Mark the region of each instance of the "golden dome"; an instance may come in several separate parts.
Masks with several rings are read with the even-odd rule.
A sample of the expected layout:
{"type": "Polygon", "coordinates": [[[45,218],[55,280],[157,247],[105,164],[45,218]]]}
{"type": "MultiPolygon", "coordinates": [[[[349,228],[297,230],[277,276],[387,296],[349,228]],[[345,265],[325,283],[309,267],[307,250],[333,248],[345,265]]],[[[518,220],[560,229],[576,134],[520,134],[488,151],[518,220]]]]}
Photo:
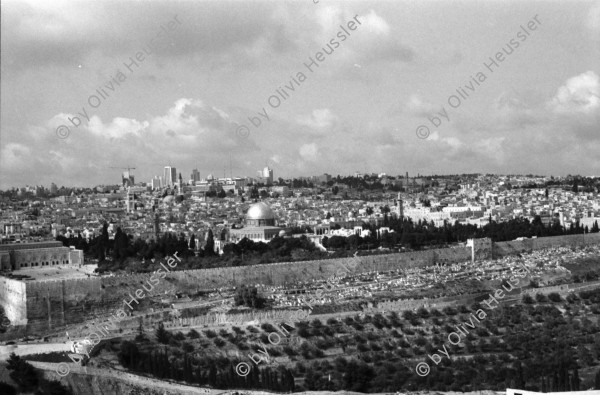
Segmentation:
{"type": "Polygon", "coordinates": [[[254,204],[248,209],[246,216],[246,220],[275,220],[275,215],[271,209],[267,204],[263,202],[258,203],[254,204]]]}

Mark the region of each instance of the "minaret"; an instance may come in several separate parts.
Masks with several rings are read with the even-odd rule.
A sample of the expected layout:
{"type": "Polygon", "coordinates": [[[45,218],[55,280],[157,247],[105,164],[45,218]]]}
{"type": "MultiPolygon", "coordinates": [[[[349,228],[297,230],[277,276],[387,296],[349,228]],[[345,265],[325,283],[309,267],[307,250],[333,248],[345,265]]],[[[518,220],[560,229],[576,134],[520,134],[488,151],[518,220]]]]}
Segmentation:
{"type": "Polygon", "coordinates": [[[398,199],[399,213],[399,218],[402,222],[403,216],[403,201],[402,199],[398,199]]]}

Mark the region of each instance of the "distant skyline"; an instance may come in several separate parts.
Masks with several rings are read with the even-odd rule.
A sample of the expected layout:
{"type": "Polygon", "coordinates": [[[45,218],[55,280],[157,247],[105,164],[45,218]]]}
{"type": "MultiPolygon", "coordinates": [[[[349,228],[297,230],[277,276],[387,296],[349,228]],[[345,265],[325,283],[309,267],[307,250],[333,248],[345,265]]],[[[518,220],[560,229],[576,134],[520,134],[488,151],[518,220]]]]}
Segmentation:
{"type": "Polygon", "coordinates": [[[211,172],[216,178],[231,174],[252,177],[267,165],[274,169],[274,179],[323,174],[384,173],[394,175],[482,173],[568,175],[600,175],[600,1],[450,1],[279,1],[43,1],[8,0],[2,3],[0,32],[1,46],[0,189],[27,185],[89,186],[119,183],[122,171],[109,168],[132,166],[136,182],[148,182],[170,164],[187,180],[195,167],[204,179],[211,172]],[[492,71],[485,67],[498,52],[506,53],[492,71]],[[424,124],[431,130],[426,139],[418,137],[415,129],[424,124]],[[329,52],[309,70],[306,65],[324,51],[329,52]],[[261,125],[256,128],[249,117],[259,117],[261,125]],[[280,97],[281,105],[274,106],[270,96],[280,97]],[[528,23],[537,16],[538,25],[533,30],[528,23]],[[248,134],[239,132],[240,124],[248,126],[248,134]],[[353,31],[348,23],[354,19],[359,22],[353,31]],[[450,95],[461,97],[459,107],[450,95]],[[506,55],[509,42],[514,52],[506,55]],[[528,32],[525,40],[516,35],[528,32]]]}
{"type": "MultiPolygon", "coordinates": [[[[59,188],[63,187],[68,188],[93,188],[99,186],[121,186],[123,182],[111,182],[102,184],[84,185],[64,185],[51,181],[47,185],[45,184],[9,185],[8,187],[0,188],[0,191],[6,191],[15,188],[20,188],[37,186],[41,186],[50,189],[50,186],[53,182],[59,188]]],[[[411,174],[409,172],[409,179],[418,178],[443,177],[447,177],[465,174],[487,174],[485,173],[470,173],[448,174],[423,174],[419,173],[411,174]]],[[[557,178],[567,178],[567,176],[594,177],[600,177],[600,175],[594,176],[584,176],[577,174],[562,175],[562,176],[549,174],[545,175],[541,174],[530,174],[534,177],[543,177],[548,178],[552,177],[557,178]]],[[[492,174],[493,176],[500,177],[504,177],[508,176],[513,177],[523,177],[528,176],[525,174],[492,174]]],[[[290,180],[294,178],[309,178],[313,176],[320,176],[322,174],[300,175],[289,178],[281,177],[285,180],[290,180]]],[[[405,174],[392,174],[386,173],[386,175],[397,179],[405,177],[405,174]]],[[[207,173],[206,176],[202,176],[200,180],[205,180],[207,175],[212,174],[216,179],[224,177],[211,173],[207,173]]],[[[143,180],[139,181],[136,181],[136,184],[143,183],[150,185],[152,180],[143,180]]],[[[352,177],[354,173],[350,174],[339,174],[340,177],[352,177]]],[[[339,175],[337,174],[328,174],[334,179],[339,175]]],[[[278,182],[278,177],[274,177],[274,183],[278,182]]],[[[369,174],[378,174],[386,172],[377,172],[369,174]]],[[[248,176],[246,177],[257,179],[257,177],[248,176]]],[[[187,183],[189,179],[184,179],[184,183],[187,183]]],[[[174,187],[167,185],[163,185],[163,187],[174,187]]],[[[239,177],[234,174],[233,178],[239,177]]],[[[230,178],[227,174],[225,178],[230,178]]],[[[162,177],[160,174],[158,177],[162,177]]]]}

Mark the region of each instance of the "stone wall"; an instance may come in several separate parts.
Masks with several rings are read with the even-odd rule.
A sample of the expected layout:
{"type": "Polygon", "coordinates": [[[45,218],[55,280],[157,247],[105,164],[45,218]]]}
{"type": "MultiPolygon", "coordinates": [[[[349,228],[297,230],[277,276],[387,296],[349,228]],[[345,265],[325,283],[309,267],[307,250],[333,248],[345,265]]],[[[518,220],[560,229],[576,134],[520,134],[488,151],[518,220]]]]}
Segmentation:
{"type": "Polygon", "coordinates": [[[551,293],[557,293],[563,296],[573,292],[578,293],[582,291],[587,291],[596,289],[600,288],[600,281],[594,282],[588,284],[584,283],[578,284],[560,284],[560,285],[535,288],[525,290],[521,290],[521,294],[527,294],[531,296],[535,296],[535,294],[540,294],[547,295],[551,293]]]}
{"type": "Polygon", "coordinates": [[[69,254],[69,264],[74,265],[82,265],[84,262],[84,258],[83,251],[81,250],[74,249],[70,249],[69,254]]]}
{"type": "Polygon", "coordinates": [[[44,331],[64,327],[67,323],[81,322],[88,318],[101,305],[105,296],[101,288],[101,280],[97,278],[77,278],[79,279],[33,281],[25,283],[27,296],[26,304],[28,323],[32,331],[44,331]]]}
{"type": "Polygon", "coordinates": [[[583,234],[547,237],[532,239],[526,239],[522,241],[511,241],[494,243],[493,248],[494,259],[495,258],[507,255],[512,255],[518,253],[525,253],[547,248],[556,247],[566,247],[590,245],[600,243],[600,233],[594,233],[592,234],[583,234]]]}
{"type": "Polygon", "coordinates": [[[465,295],[467,296],[455,297],[448,297],[432,299],[405,299],[393,301],[386,301],[378,302],[377,307],[370,303],[363,308],[363,312],[371,314],[379,312],[401,312],[409,310],[416,310],[423,306],[427,309],[432,309],[434,308],[440,310],[448,306],[453,307],[472,304],[479,295],[465,295]]]}
{"type": "MultiPolygon", "coordinates": [[[[295,282],[324,279],[332,276],[341,269],[345,268],[355,259],[360,262],[351,272],[358,273],[408,269],[433,265],[437,263],[446,264],[469,261],[471,257],[471,247],[460,247],[363,257],[283,263],[249,266],[178,271],[170,273],[156,285],[148,283],[151,274],[138,274],[118,276],[95,277],[84,279],[32,281],[22,282],[0,278],[4,283],[13,285],[0,287],[0,302],[11,315],[13,324],[27,322],[29,333],[37,333],[60,328],[106,314],[111,314],[124,307],[124,300],[130,300],[138,289],[157,295],[176,292],[190,293],[222,287],[231,287],[243,284],[261,283],[267,285],[283,285],[295,282]],[[27,295],[25,304],[22,293],[27,295]]],[[[600,243],[600,234],[562,236],[495,243],[491,246],[476,244],[476,259],[488,259],[557,246],[569,246],[600,243]]],[[[134,308],[139,308],[134,301],[134,308]]]]}
{"type": "Polygon", "coordinates": [[[26,285],[24,282],[3,277],[0,277],[0,305],[4,308],[7,318],[11,321],[11,325],[26,325],[28,321],[27,319],[26,296],[26,285]]]}

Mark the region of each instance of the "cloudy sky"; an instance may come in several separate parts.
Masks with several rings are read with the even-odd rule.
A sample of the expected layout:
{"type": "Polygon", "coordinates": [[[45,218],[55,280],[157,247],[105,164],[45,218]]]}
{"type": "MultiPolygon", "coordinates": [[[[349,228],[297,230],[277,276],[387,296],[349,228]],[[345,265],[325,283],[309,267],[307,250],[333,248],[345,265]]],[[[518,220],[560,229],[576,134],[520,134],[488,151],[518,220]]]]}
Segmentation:
{"type": "Polygon", "coordinates": [[[249,177],[268,164],[278,177],[363,172],[442,174],[469,172],[600,175],[600,1],[333,1],[329,0],[259,1],[2,1],[1,52],[0,189],[27,184],[89,186],[120,181],[120,170],[111,167],[134,166],[136,181],[147,181],[171,163],[186,181],[197,166],[202,176],[230,174],[249,177]]]}

